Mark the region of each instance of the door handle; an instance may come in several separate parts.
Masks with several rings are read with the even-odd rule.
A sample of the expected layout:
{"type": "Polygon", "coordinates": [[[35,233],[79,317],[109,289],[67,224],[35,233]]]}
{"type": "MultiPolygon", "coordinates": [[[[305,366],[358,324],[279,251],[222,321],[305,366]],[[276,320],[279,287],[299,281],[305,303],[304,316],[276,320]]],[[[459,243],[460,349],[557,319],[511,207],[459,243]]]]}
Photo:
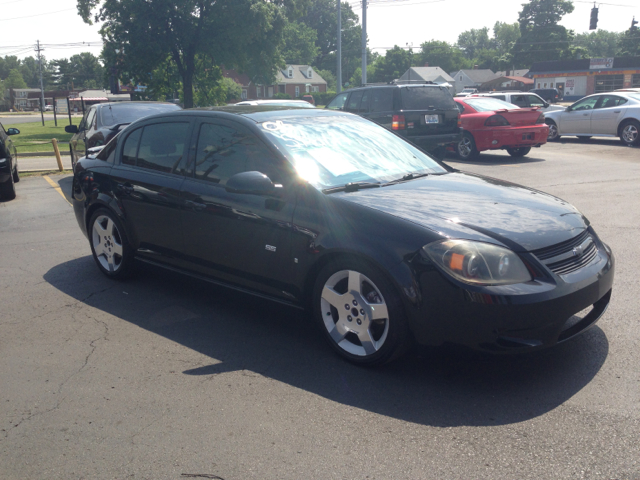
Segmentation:
{"type": "Polygon", "coordinates": [[[619,111],[614,111],[614,113],[621,113],[621,110],[617,110],[619,111]]]}
{"type": "Polygon", "coordinates": [[[583,116],[589,116],[589,113],[583,113],[583,116]]]}
{"type": "Polygon", "coordinates": [[[190,207],[194,210],[197,211],[201,211],[206,208],[206,205],[201,203],[198,203],[190,200],[186,200],[184,204],[190,207]]]}
{"type": "Polygon", "coordinates": [[[118,190],[128,195],[132,194],[134,192],[134,188],[131,184],[127,183],[123,184],[118,184],[117,186],[118,190]]]}

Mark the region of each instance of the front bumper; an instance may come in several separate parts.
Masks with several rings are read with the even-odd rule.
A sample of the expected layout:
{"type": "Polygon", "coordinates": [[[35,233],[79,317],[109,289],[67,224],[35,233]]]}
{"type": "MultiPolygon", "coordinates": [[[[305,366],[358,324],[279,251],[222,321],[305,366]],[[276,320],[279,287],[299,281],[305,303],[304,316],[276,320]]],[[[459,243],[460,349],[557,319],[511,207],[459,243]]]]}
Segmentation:
{"type": "Polygon", "coordinates": [[[495,149],[516,148],[538,146],[546,143],[549,129],[548,125],[532,125],[519,127],[496,127],[489,129],[477,130],[472,132],[478,151],[482,151],[495,149]]]}
{"type": "Polygon", "coordinates": [[[531,263],[537,263],[543,275],[525,284],[488,287],[476,287],[457,282],[432,266],[421,271],[414,268],[414,276],[419,286],[419,301],[406,306],[411,326],[417,341],[424,344],[435,345],[447,342],[460,344],[479,350],[501,353],[530,351],[549,347],[568,340],[582,333],[595,324],[605,311],[609,303],[614,276],[615,262],[613,255],[598,241],[598,252],[595,258],[583,268],[568,275],[558,276],[547,270],[531,254],[521,254],[522,258],[531,263]],[[592,306],[592,310],[580,320],[573,315],[592,306]]]}

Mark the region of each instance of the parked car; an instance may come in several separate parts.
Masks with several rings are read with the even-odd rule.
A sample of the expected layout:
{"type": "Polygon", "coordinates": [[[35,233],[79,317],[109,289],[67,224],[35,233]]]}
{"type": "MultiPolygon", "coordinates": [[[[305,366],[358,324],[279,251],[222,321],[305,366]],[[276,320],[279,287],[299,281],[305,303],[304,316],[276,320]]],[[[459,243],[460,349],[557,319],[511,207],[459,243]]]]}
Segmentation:
{"type": "Polygon", "coordinates": [[[305,100],[285,99],[268,99],[263,100],[247,100],[239,102],[232,105],[239,106],[256,106],[260,105],[265,106],[281,106],[303,108],[315,108],[314,105],[305,100]]]}
{"type": "Polygon", "coordinates": [[[563,110],[546,113],[546,122],[549,126],[549,141],[556,140],[565,135],[576,136],[581,140],[587,140],[593,136],[606,137],[619,137],[624,144],[630,146],[640,146],[640,93],[626,92],[614,92],[610,93],[601,93],[588,96],[580,100],[563,110]]]}
{"type": "Polygon", "coordinates": [[[409,347],[412,337],[426,345],[456,342],[488,352],[522,352],[545,348],[571,339],[594,324],[609,304],[614,274],[614,256],[579,210],[554,196],[495,179],[461,172],[444,165],[392,132],[355,115],[322,109],[245,108],[223,107],[215,109],[178,111],[146,118],[127,127],[95,157],[79,161],[72,183],[73,205],[80,229],[87,236],[98,270],[114,280],[125,277],[139,260],[237,290],[308,310],[331,346],[348,361],[364,365],[379,365],[398,357],[409,347]],[[592,310],[584,317],[573,316],[592,305],[592,310]]]}
{"type": "Polygon", "coordinates": [[[455,95],[455,97],[464,97],[475,94],[478,92],[478,89],[474,88],[465,88],[460,92],[455,95]]]}
{"type": "Polygon", "coordinates": [[[149,115],[182,109],[179,105],[167,102],[123,102],[119,103],[103,103],[94,105],[88,108],[79,125],[69,125],[65,127],[65,132],[74,134],[70,141],[70,148],[72,168],[74,169],[77,162],[80,158],[86,155],[87,149],[104,145],[122,129],[132,122],[149,115]]]}
{"type": "Polygon", "coordinates": [[[461,159],[470,159],[476,157],[480,151],[502,149],[507,151],[512,157],[521,157],[527,155],[533,147],[538,147],[546,143],[549,129],[545,122],[545,117],[537,107],[529,108],[522,108],[493,97],[473,97],[456,98],[462,117],[463,136],[457,145],[456,152],[461,159]]]}
{"type": "Polygon", "coordinates": [[[309,94],[307,94],[302,96],[302,99],[306,101],[315,106],[315,100],[313,96],[309,94]]]}
{"type": "Polygon", "coordinates": [[[52,105],[45,105],[45,106],[44,110],[47,111],[52,111],[54,110],[54,106],[52,105]]]}
{"type": "Polygon", "coordinates": [[[552,105],[535,93],[527,92],[486,92],[474,94],[473,96],[494,98],[505,101],[522,108],[531,107],[537,107],[544,113],[556,110],[564,110],[565,107],[558,105],[552,105]]]}
{"type": "Polygon", "coordinates": [[[448,144],[456,143],[461,139],[460,115],[452,96],[446,87],[433,84],[399,84],[397,85],[377,85],[351,89],[335,96],[327,105],[325,109],[351,112],[372,120],[417,145],[426,151],[442,156],[442,152],[448,144]]]}
{"type": "Polygon", "coordinates": [[[538,89],[533,89],[528,92],[534,93],[538,95],[545,100],[551,103],[555,103],[562,100],[562,94],[555,88],[542,88],[538,89]]]}
{"type": "Polygon", "coordinates": [[[0,198],[8,200],[14,199],[16,196],[15,183],[20,181],[18,165],[18,157],[16,149],[10,137],[10,136],[20,134],[19,130],[15,128],[9,128],[6,132],[4,128],[0,123],[0,198]]]}

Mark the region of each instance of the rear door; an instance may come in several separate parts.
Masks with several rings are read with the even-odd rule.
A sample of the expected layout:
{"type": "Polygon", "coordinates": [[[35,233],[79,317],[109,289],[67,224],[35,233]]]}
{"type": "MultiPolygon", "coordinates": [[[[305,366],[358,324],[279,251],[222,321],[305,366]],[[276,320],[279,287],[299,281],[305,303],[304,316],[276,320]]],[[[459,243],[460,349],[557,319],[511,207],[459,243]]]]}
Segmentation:
{"type": "Polygon", "coordinates": [[[409,86],[399,88],[403,113],[405,117],[406,132],[408,140],[413,136],[437,135],[442,134],[457,133],[458,110],[452,97],[446,88],[435,86],[426,85],[424,86],[409,86]]]}
{"type": "Polygon", "coordinates": [[[369,119],[391,130],[392,126],[392,119],[394,111],[394,103],[393,94],[396,87],[382,87],[378,88],[370,88],[369,112],[368,117],[369,119]]]}
{"type": "Polygon", "coordinates": [[[621,118],[624,114],[624,110],[622,106],[627,103],[627,99],[616,95],[602,95],[591,115],[591,133],[603,135],[617,135],[617,127],[621,118]]]}

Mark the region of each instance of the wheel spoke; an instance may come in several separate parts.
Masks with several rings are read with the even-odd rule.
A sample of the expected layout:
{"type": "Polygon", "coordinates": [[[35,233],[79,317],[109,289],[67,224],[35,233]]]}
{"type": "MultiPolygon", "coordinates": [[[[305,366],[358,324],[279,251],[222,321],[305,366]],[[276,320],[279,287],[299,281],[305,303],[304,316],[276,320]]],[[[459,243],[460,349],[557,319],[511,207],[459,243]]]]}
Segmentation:
{"type": "Polygon", "coordinates": [[[113,236],[115,230],[117,233],[117,229],[115,229],[114,222],[109,217],[107,224],[106,230],[108,234],[109,235],[113,236]]]}
{"type": "Polygon", "coordinates": [[[108,264],[108,267],[110,272],[114,272],[115,268],[115,266],[113,260],[114,260],[113,255],[106,255],[108,264]]]}
{"type": "Polygon", "coordinates": [[[105,254],[105,251],[103,243],[96,243],[98,244],[94,244],[94,250],[97,257],[98,257],[105,254]]]}
{"type": "Polygon", "coordinates": [[[380,304],[370,304],[371,312],[371,316],[372,320],[387,319],[389,315],[388,310],[386,304],[382,303],[380,304]]]}
{"type": "Polygon", "coordinates": [[[329,333],[331,337],[336,343],[340,343],[344,339],[348,332],[348,330],[342,325],[339,322],[334,325],[334,327],[329,333]]]}
{"type": "Polygon", "coordinates": [[[348,270],[348,289],[350,292],[354,291],[361,294],[361,274],[356,271],[348,270]]]}
{"type": "Polygon", "coordinates": [[[119,255],[121,258],[123,255],[123,249],[122,245],[115,242],[113,242],[112,251],[113,253],[119,255]]]}
{"type": "Polygon", "coordinates": [[[359,334],[358,337],[367,355],[374,354],[377,350],[377,346],[375,341],[372,337],[370,332],[367,328],[367,330],[359,334]]]}
{"type": "Polygon", "coordinates": [[[344,304],[344,302],[341,295],[336,292],[331,287],[325,286],[322,293],[322,298],[328,302],[331,305],[338,309],[344,304]]]}

